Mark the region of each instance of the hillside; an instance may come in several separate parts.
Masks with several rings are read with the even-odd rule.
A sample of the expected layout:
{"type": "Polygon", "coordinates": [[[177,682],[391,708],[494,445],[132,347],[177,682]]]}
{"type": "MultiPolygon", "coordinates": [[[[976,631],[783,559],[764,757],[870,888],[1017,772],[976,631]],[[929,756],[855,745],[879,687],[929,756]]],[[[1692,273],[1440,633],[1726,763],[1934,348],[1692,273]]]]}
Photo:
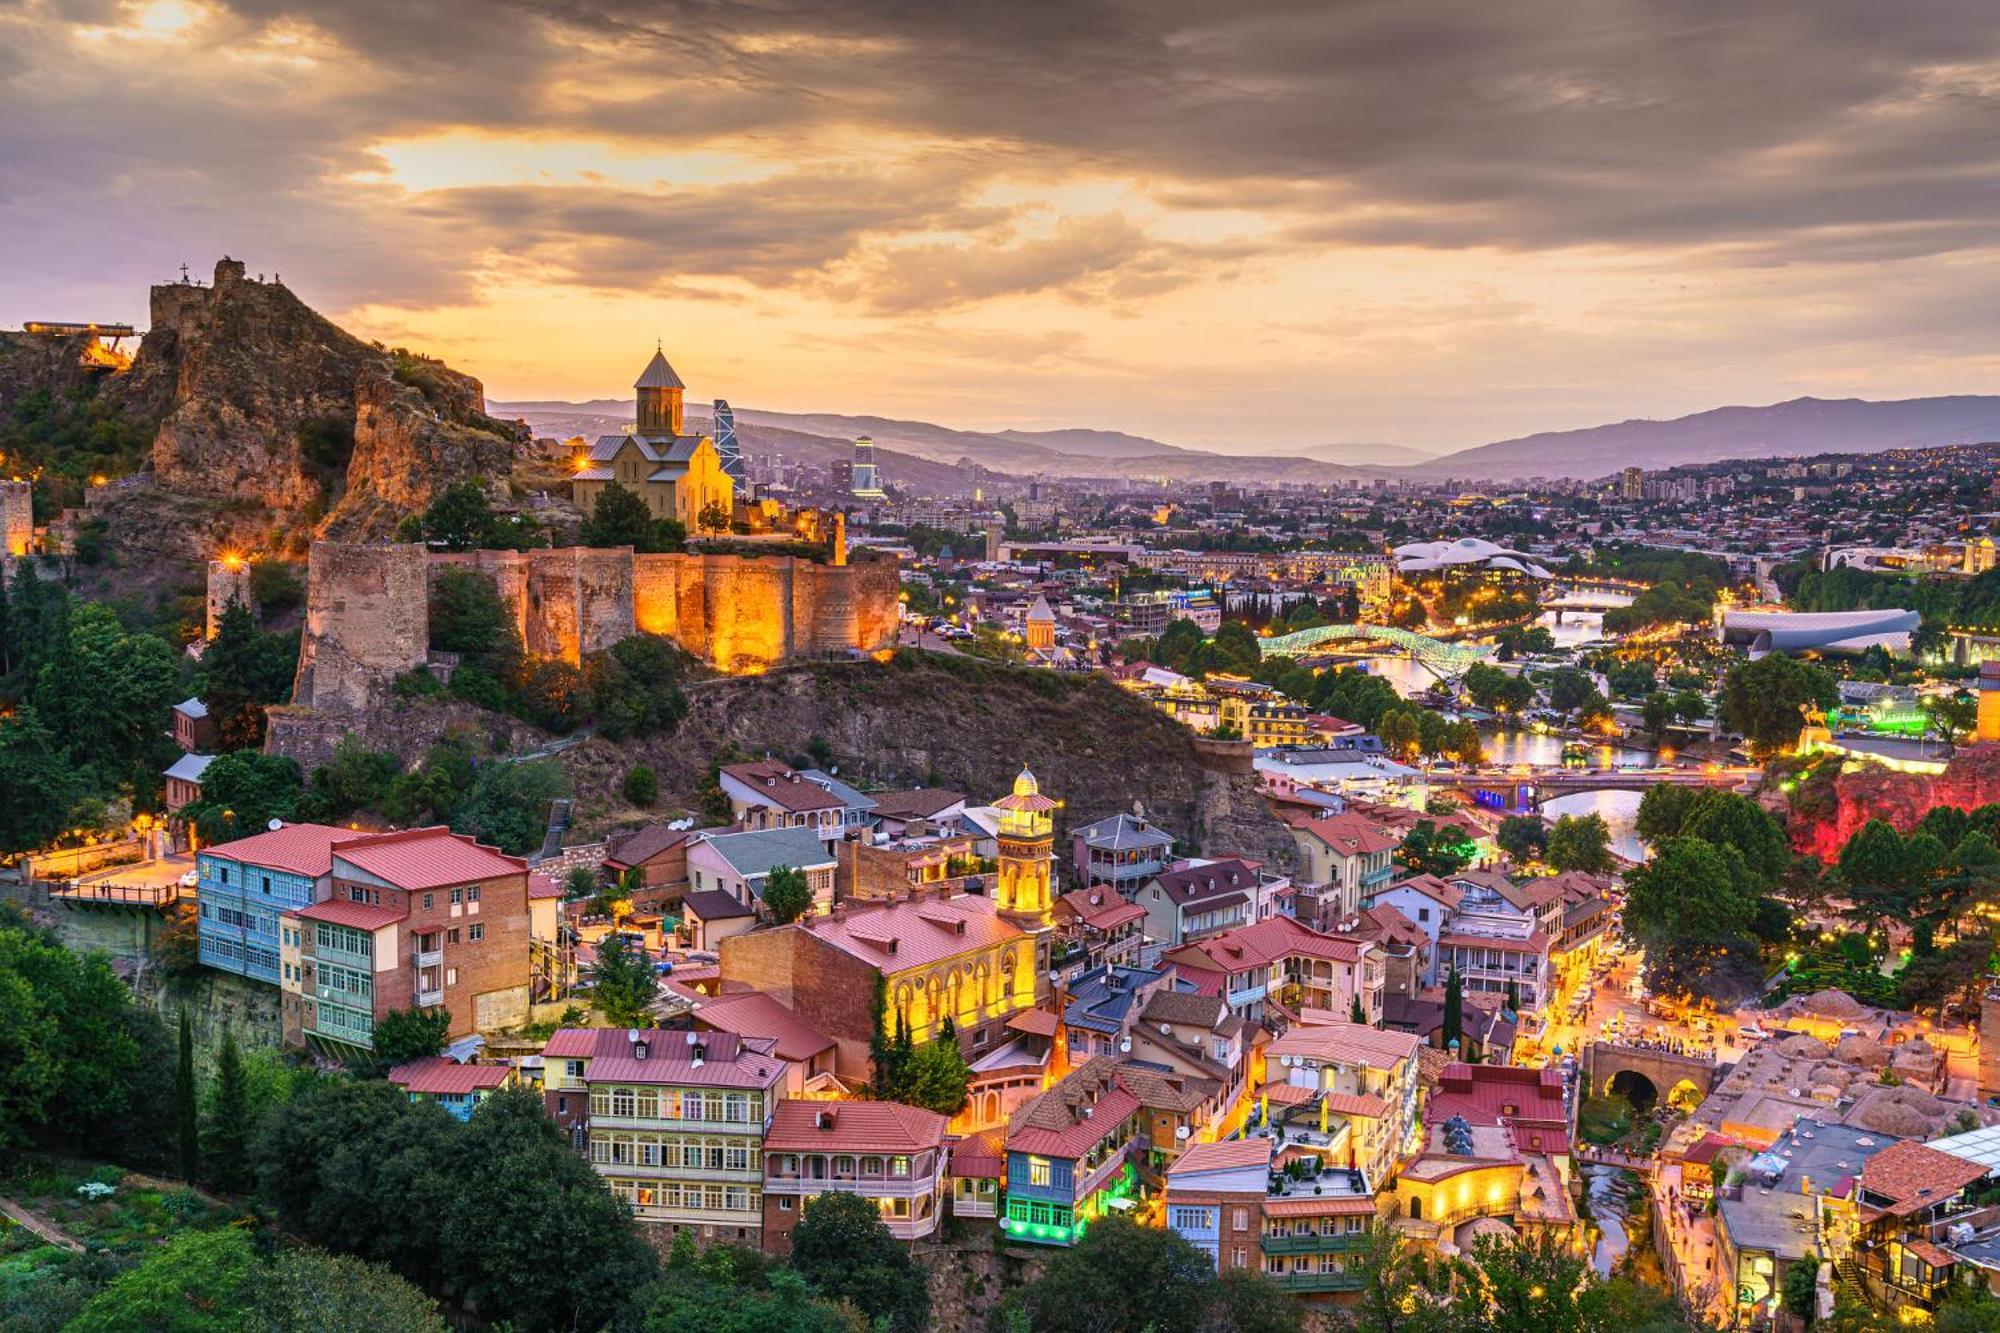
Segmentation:
{"type": "Polygon", "coordinates": [[[1484,479],[1569,476],[1585,479],[1602,477],[1630,465],[1653,469],[1738,459],[1806,456],[1825,453],[1864,453],[2000,440],[2000,396],[1963,395],[1891,401],[1800,399],[1761,407],[1729,406],[1666,421],[1635,420],[1585,429],[1546,432],[1476,447],[1406,470],[1406,475],[1484,479]]]}
{"type": "MultiPolygon", "coordinates": [[[[45,506],[74,503],[76,478],[143,471],[168,532],[134,532],[157,549],[179,537],[203,555],[218,518],[254,519],[257,531],[294,543],[310,532],[351,537],[387,536],[401,517],[453,481],[482,476],[503,487],[520,441],[516,427],[487,416],[480,382],[427,357],[365,343],[318,314],[284,285],[248,278],[239,262],[218,263],[214,286],[182,282],[152,288],[150,326],[128,368],[77,371],[89,341],[0,334],[0,414],[18,462],[44,470],[45,506]]],[[[118,509],[147,511],[126,498],[118,509]]]]}

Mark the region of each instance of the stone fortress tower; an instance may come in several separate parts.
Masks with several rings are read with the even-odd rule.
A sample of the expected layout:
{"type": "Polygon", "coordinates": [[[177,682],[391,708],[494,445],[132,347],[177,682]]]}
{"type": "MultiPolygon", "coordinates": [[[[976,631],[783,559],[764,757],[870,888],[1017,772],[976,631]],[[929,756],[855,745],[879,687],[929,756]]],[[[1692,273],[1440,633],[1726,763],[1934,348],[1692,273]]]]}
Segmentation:
{"type": "Polygon", "coordinates": [[[226,554],[208,562],[206,593],[205,640],[212,640],[217,636],[223,616],[232,600],[240,601],[254,615],[256,610],[252,592],[250,564],[246,558],[235,554],[226,554]]]}
{"type": "Polygon", "coordinates": [[[24,480],[0,480],[0,555],[22,556],[32,552],[35,538],[32,505],[32,484],[24,480]]]}

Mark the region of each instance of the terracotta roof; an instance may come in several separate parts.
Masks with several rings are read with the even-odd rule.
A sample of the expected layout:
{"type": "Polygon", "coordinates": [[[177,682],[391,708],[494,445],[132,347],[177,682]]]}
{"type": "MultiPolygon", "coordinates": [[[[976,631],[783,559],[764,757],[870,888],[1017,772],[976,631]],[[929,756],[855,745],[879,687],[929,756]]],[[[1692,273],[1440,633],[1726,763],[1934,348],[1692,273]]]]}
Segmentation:
{"type": "Polygon", "coordinates": [[[407,919],[407,912],[335,898],[319,902],[287,914],[303,919],[326,922],[371,932],[407,919]]]}
{"type": "Polygon", "coordinates": [[[1118,1081],[1138,1098],[1144,1107],[1184,1114],[1191,1113],[1216,1096],[1224,1087],[1219,1080],[1181,1074],[1127,1060],[1118,1067],[1118,1081]]]}
{"type": "Polygon", "coordinates": [[[1337,1022],[1325,1024],[1302,1023],[1292,1027],[1270,1045],[1266,1059],[1289,1055],[1362,1064],[1372,1068],[1385,1069],[1403,1060],[1412,1058],[1422,1044],[1414,1034],[1389,1031],[1351,1022],[1337,1022]]]}
{"type": "Polygon", "coordinates": [[[1347,933],[1358,939],[1372,941],[1401,948],[1428,948],[1430,941],[1428,934],[1413,922],[1397,907],[1384,903],[1361,911],[1357,921],[1347,933]]]}
{"type": "Polygon", "coordinates": [[[1322,1094],[1322,1103],[1333,1113],[1358,1116],[1371,1119],[1381,1119],[1387,1114],[1388,1104],[1383,1098],[1372,1094],[1354,1094],[1329,1091],[1322,1094]]]}
{"type": "Polygon", "coordinates": [[[1926,1239],[1918,1237],[1905,1240],[1904,1248],[1919,1259],[1935,1269],[1947,1268],[1957,1263],[1957,1258],[1926,1239]]]}
{"type": "Polygon", "coordinates": [[[1201,902],[1205,905],[1221,905],[1219,897],[1233,894],[1239,902],[1243,895],[1256,890],[1260,881],[1259,864],[1237,857],[1200,864],[1183,863],[1156,876],[1152,883],[1165,890],[1170,900],[1182,904],[1201,902]]]}
{"type": "Polygon", "coordinates": [[[963,794],[939,788],[917,788],[868,793],[874,802],[876,815],[900,819],[931,817],[967,799],[963,794]]]}
{"type": "Polygon", "coordinates": [[[417,891],[525,874],[527,863],[441,826],[356,837],[341,844],[335,851],[336,862],[349,864],[403,890],[417,891]]]}
{"type": "Polygon", "coordinates": [[[1228,1017],[1229,1011],[1218,995],[1164,990],[1152,993],[1140,1016],[1142,1022],[1153,1023],[1185,1024],[1190,1026],[1215,1027],[1228,1017]]]}
{"type": "Polygon", "coordinates": [[[1141,1101],[1119,1081],[1117,1063],[1109,1056],[1099,1056],[1075,1069],[1041,1095],[1017,1108],[1009,1119],[1006,1149],[1053,1157],[1080,1158],[1094,1145],[1115,1133],[1124,1122],[1141,1108],[1141,1101]]]}
{"type": "Polygon", "coordinates": [[[443,1056],[431,1056],[394,1066],[387,1074],[387,1081],[416,1094],[455,1095],[499,1088],[505,1085],[513,1073],[510,1066],[493,1064],[483,1065],[463,1064],[443,1056]]]}
{"type": "Polygon", "coordinates": [[[1433,900],[1448,908],[1457,909],[1464,897],[1464,889],[1431,874],[1419,874],[1398,881],[1374,893],[1377,898],[1401,888],[1407,888],[1433,900]]]}
{"type": "Polygon", "coordinates": [[[532,900],[562,898],[563,888],[553,877],[539,872],[530,872],[528,879],[528,897],[532,900]]]}
{"type": "Polygon", "coordinates": [[[852,911],[842,915],[813,917],[800,926],[845,952],[887,972],[918,968],[953,956],[1026,938],[1019,928],[997,916],[993,899],[978,894],[947,898],[929,898],[852,911]]]}
{"type": "Polygon", "coordinates": [[[830,792],[803,777],[784,763],[773,759],[724,766],[721,772],[753,790],[761,801],[790,812],[809,812],[843,807],[844,803],[830,792]]]}
{"type": "Polygon", "coordinates": [[[990,1128],[965,1137],[951,1144],[948,1174],[956,1177],[975,1178],[999,1178],[1005,1175],[1005,1128],[990,1128]]]}
{"type": "Polygon", "coordinates": [[[1057,905],[1073,915],[1085,925],[1098,930],[1110,930],[1144,917],[1145,909],[1136,903],[1126,900],[1115,890],[1104,887],[1073,890],[1057,899],[1057,905]]]}
{"type": "Polygon", "coordinates": [[[1377,1211],[1373,1197],[1363,1196],[1304,1197],[1294,1196],[1280,1199],[1267,1199],[1261,1208],[1266,1217],[1373,1215],[1377,1211]]]}
{"type": "Polygon", "coordinates": [[[339,842],[363,836],[351,830],[310,823],[287,824],[281,828],[201,849],[201,854],[316,878],[327,873],[330,867],[332,847],[339,842]]]}
{"type": "Polygon", "coordinates": [[[1019,1011],[1011,1017],[1006,1025],[1008,1030],[1034,1036],[1053,1037],[1060,1025],[1057,1015],[1050,1011],[1036,1008],[1019,1011]]]}
{"type": "Polygon", "coordinates": [[[1185,959],[1229,974],[1266,966],[1285,957],[1306,956],[1348,963],[1359,962],[1367,945],[1351,938],[1318,932],[1290,917],[1275,916],[1248,926],[1235,928],[1191,943],[1166,956],[1170,962],[1185,959]]]}
{"type": "Polygon", "coordinates": [[[700,830],[670,828],[658,824],[646,826],[610,842],[606,852],[606,863],[629,867],[641,864],[699,835],[700,830]]]}
{"type": "Polygon", "coordinates": [[[1401,838],[1370,821],[1352,813],[1343,813],[1303,823],[1298,826],[1341,856],[1366,855],[1391,851],[1401,845],[1401,838]]]}
{"type": "Polygon", "coordinates": [[[1313,1100],[1315,1093],[1313,1088],[1281,1082],[1279,1083],[1267,1083],[1259,1092],[1259,1097],[1281,1107],[1285,1106],[1302,1105],[1313,1100]]]}
{"type": "Polygon", "coordinates": [[[1524,938],[1519,939],[1454,932],[1441,935],[1439,941],[1440,947],[1450,946],[1494,949],[1509,952],[1540,954],[1548,952],[1549,938],[1545,933],[1537,931],[1524,938]]]}
{"type": "Polygon", "coordinates": [[[1268,1166],[1271,1160],[1273,1144],[1267,1137],[1193,1144],[1168,1169],[1168,1177],[1214,1170],[1228,1170],[1268,1166]]]}
{"type": "Polygon", "coordinates": [[[720,996],[699,1002],[693,1015],[694,1021],[709,1028],[750,1038],[769,1038],[775,1042],[774,1051],[780,1058],[795,1062],[803,1062],[833,1047],[833,1040],[814,1028],[773,997],[763,992],[751,991],[720,996]]]}
{"type": "Polygon", "coordinates": [[[1869,1205],[1893,1215],[1907,1214],[1946,1200],[1985,1175],[1987,1167],[1913,1141],[1899,1140],[1870,1157],[1863,1166],[1860,1178],[1861,1189],[1888,1200],[1886,1205],[1869,1205]]]}
{"type": "Polygon", "coordinates": [[[764,1142],[765,1153],[834,1150],[858,1153],[911,1154],[943,1146],[947,1117],[924,1109],[888,1101],[828,1101],[784,1100],[777,1103],[764,1142]]]}
{"type": "Polygon", "coordinates": [[[716,1042],[734,1039],[729,1033],[684,1034],[661,1030],[656,1037],[668,1039],[649,1046],[647,1058],[639,1059],[630,1054],[600,1055],[592,1060],[585,1074],[589,1082],[671,1085],[749,1089],[767,1089],[783,1081],[787,1064],[776,1056],[771,1043],[760,1041],[736,1046],[730,1056],[717,1055],[716,1042]],[[692,1058],[693,1047],[670,1039],[690,1035],[699,1036],[708,1056],[698,1063],[692,1058]]]}

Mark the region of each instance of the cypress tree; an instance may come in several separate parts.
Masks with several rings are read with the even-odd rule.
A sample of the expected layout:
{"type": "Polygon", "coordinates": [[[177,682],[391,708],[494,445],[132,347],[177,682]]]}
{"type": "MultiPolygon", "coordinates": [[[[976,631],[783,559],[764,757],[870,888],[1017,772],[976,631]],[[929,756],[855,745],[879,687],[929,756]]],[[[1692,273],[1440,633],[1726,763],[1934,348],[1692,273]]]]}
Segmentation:
{"type": "Polygon", "coordinates": [[[1361,1002],[1360,996],[1357,992],[1352,999],[1350,1017],[1351,1021],[1358,1024],[1365,1024],[1367,1020],[1361,1002]]]}
{"type": "Polygon", "coordinates": [[[1463,996],[1462,982],[1454,967],[1448,972],[1442,1026],[1442,1035],[1448,1049],[1453,1042],[1462,1042],[1463,996]]]}
{"type": "Polygon", "coordinates": [[[235,1191],[247,1189],[250,1183],[247,1164],[251,1132],[251,1110],[246,1075],[240,1049],[231,1029],[225,1029],[217,1060],[215,1089],[202,1146],[209,1180],[218,1188],[235,1191]]]}
{"type": "Polygon", "coordinates": [[[196,1180],[200,1162],[199,1133],[191,1021],[187,1008],[180,1009],[178,1060],[175,1087],[178,1167],[183,1178],[191,1183],[196,1180]]]}

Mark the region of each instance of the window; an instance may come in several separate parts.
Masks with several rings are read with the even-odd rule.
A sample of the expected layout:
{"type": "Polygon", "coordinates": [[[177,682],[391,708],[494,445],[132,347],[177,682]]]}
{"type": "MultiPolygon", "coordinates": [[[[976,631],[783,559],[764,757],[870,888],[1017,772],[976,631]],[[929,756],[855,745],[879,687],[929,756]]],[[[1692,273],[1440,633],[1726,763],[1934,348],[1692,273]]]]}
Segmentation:
{"type": "Polygon", "coordinates": [[[748,1170],[750,1165],[750,1149],[745,1145],[726,1146],[723,1152],[723,1169],[739,1171],[748,1170]]]}
{"type": "Polygon", "coordinates": [[[269,895],[271,891],[271,882],[268,874],[261,877],[261,890],[263,894],[269,895]]]}
{"type": "Polygon", "coordinates": [[[907,1156],[896,1156],[891,1159],[891,1175],[900,1178],[905,1178],[910,1175],[911,1167],[911,1159],[907,1156]]]}
{"type": "Polygon", "coordinates": [[[469,929],[469,938],[471,942],[480,942],[484,936],[484,929],[483,922],[479,924],[473,924],[469,929]]]}
{"type": "Polygon", "coordinates": [[[458,944],[460,941],[460,929],[455,927],[447,929],[446,936],[446,941],[450,944],[458,944]]]}
{"type": "Polygon", "coordinates": [[[1246,1267],[1246,1249],[1240,1246],[1233,1249],[1233,1266],[1240,1269],[1246,1267]]]}
{"type": "Polygon", "coordinates": [[[481,891],[480,886],[475,885],[468,887],[465,891],[466,901],[470,903],[475,903],[480,901],[480,895],[481,891]]]}
{"type": "Polygon", "coordinates": [[[434,894],[427,893],[422,896],[422,908],[426,911],[432,910],[434,906],[434,894]]]}
{"type": "Polygon", "coordinates": [[[883,1158],[871,1155],[861,1158],[861,1174],[868,1176],[879,1176],[883,1174],[883,1158]]]}
{"type": "Polygon", "coordinates": [[[1232,1209],[1232,1229],[1239,1232],[1248,1230],[1248,1208],[1239,1206],[1232,1209]]]}
{"type": "Polygon", "coordinates": [[[1047,1187],[1052,1184],[1052,1162],[1047,1158],[1031,1156],[1029,1160],[1029,1183],[1034,1186],[1047,1187]]]}
{"type": "Polygon", "coordinates": [[[452,986],[457,984],[457,976],[455,968],[447,968],[445,979],[447,986],[452,986]]]}
{"type": "Polygon", "coordinates": [[[459,904],[463,902],[464,889],[460,888],[454,888],[450,890],[450,902],[453,904],[459,904]]]}
{"type": "Polygon", "coordinates": [[[229,869],[227,866],[219,867],[220,882],[225,885],[229,884],[229,869]]]}
{"type": "Polygon", "coordinates": [[[778,1201],[778,1207],[780,1211],[785,1212],[793,1211],[793,1200],[789,1197],[781,1197],[778,1201]]]}

